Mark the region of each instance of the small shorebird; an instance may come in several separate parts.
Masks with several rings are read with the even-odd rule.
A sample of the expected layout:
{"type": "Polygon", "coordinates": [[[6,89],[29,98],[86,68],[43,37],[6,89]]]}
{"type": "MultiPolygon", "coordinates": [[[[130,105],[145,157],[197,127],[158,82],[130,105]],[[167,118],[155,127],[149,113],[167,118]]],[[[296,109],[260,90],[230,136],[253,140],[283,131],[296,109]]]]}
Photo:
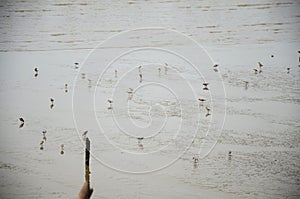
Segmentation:
{"type": "Polygon", "coordinates": [[[258,72],[258,70],[257,69],[253,69],[255,74],[259,73],[258,72]]]}
{"type": "Polygon", "coordinates": [[[129,88],[127,92],[128,94],[132,94],[133,93],[133,89],[131,88],[129,88]]]}
{"type": "Polygon", "coordinates": [[[61,150],[60,154],[63,155],[64,153],[64,144],[59,145],[61,146],[61,150]]]}
{"type": "Polygon", "coordinates": [[[112,109],[112,105],[113,101],[112,99],[109,99],[107,100],[110,106],[109,105],[108,109],[112,109]]]}
{"type": "Polygon", "coordinates": [[[139,73],[141,73],[142,66],[140,66],[138,67],[139,73]]]}
{"type": "Polygon", "coordinates": [[[21,117],[21,118],[18,119],[23,123],[26,121],[21,117]]]}
{"type": "Polygon", "coordinates": [[[75,64],[74,62],[75,68],[76,69],[80,68],[79,67],[78,65],[80,64],[76,62],[75,64]]]}
{"type": "Polygon", "coordinates": [[[115,78],[117,78],[117,74],[118,72],[116,68],[114,72],[115,72],[115,78]]]}
{"type": "Polygon", "coordinates": [[[139,75],[140,79],[139,81],[141,84],[142,80],[142,74],[140,73],[139,75]]]}
{"type": "Polygon", "coordinates": [[[245,89],[249,88],[248,87],[248,83],[250,82],[246,81],[242,81],[245,83],[245,89]]]}
{"type": "Polygon", "coordinates": [[[47,132],[45,129],[43,132],[42,130],[42,134],[45,136],[47,132]]]}
{"type": "Polygon", "coordinates": [[[159,66],[158,71],[160,77],[161,74],[161,68],[159,66]]]}
{"type": "Polygon", "coordinates": [[[65,84],[65,91],[67,94],[68,90],[68,84],[65,84]]]}
{"type": "Polygon", "coordinates": [[[207,114],[210,114],[210,111],[211,109],[207,107],[205,107],[207,111],[207,114]]]}
{"type": "Polygon", "coordinates": [[[90,79],[88,79],[88,88],[90,89],[92,86],[92,80],[90,79]]]}
{"type": "Polygon", "coordinates": [[[264,66],[263,65],[261,62],[258,62],[258,65],[260,68],[264,66]]]}
{"type": "Polygon", "coordinates": [[[195,155],[194,154],[193,158],[192,158],[195,164],[198,163],[199,160],[197,156],[195,155]]]}
{"type": "Polygon", "coordinates": [[[82,135],[83,138],[85,138],[88,132],[88,130],[84,131],[84,133],[82,135]]]}
{"type": "Polygon", "coordinates": [[[138,141],[140,141],[144,139],[144,137],[137,137],[138,141]]]}
{"type": "Polygon", "coordinates": [[[199,106],[203,106],[203,102],[207,101],[203,98],[198,98],[199,104],[199,106]]]}
{"type": "Polygon", "coordinates": [[[168,68],[168,64],[166,62],[164,66],[165,72],[165,74],[167,74],[168,68]]]}
{"type": "Polygon", "coordinates": [[[84,79],[85,79],[86,75],[85,77],[85,73],[81,73],[81,78],[84,79]]]}
{"type": "Polygon", "coordinates": [[[50,98],[50,102],[53,104],[54,103],[54,99],[52,98],[50,98]]]}
{"type": "Polygon", "coordinates": [[[36,68],[38,67],[34,68],[34,70],[37,74],[38,72],[38,68],[36,68]]]}
{"type": "Polygon", "coordinates": [[[217,64],[214,64],[213,67],[216,68],[220,65],[217,64]]]}
{"type": "Polygon", "coordinates": [[[232,152],[230,150],[228,153],[228,160],[231,160],[232,154],[232,152]]]}
{"type": "Polygon", "coordinates": [[[204,88],[202,89],[205,90],[209,90],[207,86],[210,84],[208,83],[203,83],[204,88]]]}
{"type": "Polygon", "coordinates": [[[44,148],[44,141],[43,139],[40,143],[40,150],[43,150],[44,148]]]}
{"type": "Polygon", "coordinates": [[[291,72],[290,71],[290,68],[287,68],[287,73],[291,72]]]}
{"type": "Polygon", "coordinates": [[[272,54],[271,57],[272,58],[275,56],[272,54]]]}

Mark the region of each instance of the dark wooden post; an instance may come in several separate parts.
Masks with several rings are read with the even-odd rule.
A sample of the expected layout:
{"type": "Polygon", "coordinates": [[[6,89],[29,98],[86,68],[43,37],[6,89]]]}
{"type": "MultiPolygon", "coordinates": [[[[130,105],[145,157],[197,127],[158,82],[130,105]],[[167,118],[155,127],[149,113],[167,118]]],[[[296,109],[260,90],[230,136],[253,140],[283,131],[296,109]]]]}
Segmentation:
{"type": "Polygon", "coordinates": [[[89,138],[86,138],[86,142],[85,155],[85,179],[88,184],[90,183],[89,175],[90,175],[89,165],[90,157],[90,142],[89,138]]]}
{"type": "Polygon", "coordinates": [[[90,152],[90,141],[87,137],[86,139],[85,156],[85,182],[78,195],[77,199],[89,199],[91,196],[93,192],[93,189],[90,188],[90,172],[89,168],[90,152]]]}

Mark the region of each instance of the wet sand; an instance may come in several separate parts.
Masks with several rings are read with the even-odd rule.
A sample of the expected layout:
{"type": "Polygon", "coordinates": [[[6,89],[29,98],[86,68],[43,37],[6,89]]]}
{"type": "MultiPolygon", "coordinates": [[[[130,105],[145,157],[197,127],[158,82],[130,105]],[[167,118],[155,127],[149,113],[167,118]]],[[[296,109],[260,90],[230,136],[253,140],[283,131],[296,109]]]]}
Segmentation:
{"type": "MultiPolygon", "coordinates": [[[[14,1],[5,3],[1,9],[2,19],[0,64],[1,68],[0,85],[1,137],[0,154],[1,198],[75,198],[84,182],[84,147],[81,134],[86,130],[92,143],[91,174],[91,185],[94,189],[93,198],[299,198],[300,156],[299,152],[300,92],[299,42],[298,38],[299,18],[295,10],[300,5],[296,2],[256,2],[250,3],[236,2],[216,4],[194,1],[189,4],[178,1],[164,2],[154,1],[153,6],[158,10],[155,15],[146,9],[147,1],[114,2],[110,5],[103,4],[95,6],[81,2],[44,4],[38,3],[31,8],[30,3],[14,1]],[[189,65],[169,56],[146,51],[122,58],[105,72],[101,81],[97,82],[104,65],[96,64],[98,52],[83,64],[87,55],[99,42],[116,32],[142,26],[167,26],[187,34],[202,44],[219,67],[217,72],[213,71],[211,60],[202,60],[197,63],[205,77],[200,79],[189,65]],[[180,107],[173,94],[158,86],[142,87],[127,104],[127,88],[140,85],[137,67],[140,63],[149,64],[143,67],[143,83],[157,81],[175,90],[181,102],[180,107]],[[212,146],[201,145],[205,141],[217,144],[208,156],[194,164],[192,158],[203,147],[202,154],[212,146]],[[209,88],[214,97],[200,108],[197,98],[202,97],[209,99],[209,94],[202,89],[202,83],[209,79],[209,88]],[[155,64],[150,65],[152,60],[167,61],[171,66],[166,76],[163,67],[160,76],[155,64]],[[164,118],[164,110],[169,118],[164,129],[157,136],[147,139],[164,118]],[[145,137],[141,142],[120,132],[116,120],[130,133],[145,137]],[[175,163],[158,171],[142,174],[135,174],[117,171],[141,172],[159,168],[178,158],[175,163]],[[149,123],[149,112],[154,125],[144,132],[136,132],[133,124],[144,127],[149,123]],[[188,80],[196,90],[196,98],[185,88],[189,88],[183,80],[188,80]],[[113,89],[117,91],[110,111],[108,100],[113,89]],[[263,62],[262,73],[255,74],[253,69],[258,67],[256,62],[263,62]],[[224,98],[226,102],[226,116],[221,135],[218,130],[224,119],[224,98]],[[130,15],[129,9],[144,11],[141,16],[130,15]],[[47,130],[45,143],[40,151],[40,143],[43,139],[42,130],[47,130]],[[181,117],[184,121],[182,130],[175,136],[181,117]],[[212,108],[211,115],[206,116],[205,106],[212,108]],[[20,128],[19,116],[25,119],[24,126],[20,128]],[[223,80],[226,96],[220,85],[220,76],[223,80]],[[64,144],[64,155],[60,154],[60,144],[64,144]],[[75,61],[84,68],[75,69],[75,61]],[[54,105],[51,109],[50,98],[54,98],[54,105]],[[34,71],[35,66],[39,69],[37,78],[34,71]],[[202,20],[198,24],[193,20],[197,17],[202,20]],[[118,78],[113,72],[118,67],[118,78]],[[132,118],[128,124],[127,112],[132,118]],[[163,146],[169,147],[154,153],[163,146]],[[128,19],[120,17],[125,12],[128,19]],[[194,135],[196,125],[200,127],[194,135]],[[244,81],[249,81],[246,89],[244,81]],[[287,67],[291,68],[288,74],[287,67]]],[[[159,48],[184,49],[184,54],[189,54],[191,59],[200,56],[192,47],[178,39],[172,44],[173,37],[166,42],[156,43],[159,48]]],[[[114,45],[98,50],[109,55],[118,50],[114,45]]],[[[155,38],[165,36],[157,34],[155,38]]]]}

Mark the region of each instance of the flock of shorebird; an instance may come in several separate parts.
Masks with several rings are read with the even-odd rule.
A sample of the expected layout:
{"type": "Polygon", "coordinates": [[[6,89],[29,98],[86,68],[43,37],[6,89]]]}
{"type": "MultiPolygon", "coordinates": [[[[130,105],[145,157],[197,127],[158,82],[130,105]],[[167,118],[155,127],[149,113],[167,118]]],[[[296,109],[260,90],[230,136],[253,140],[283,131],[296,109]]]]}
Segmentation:
{"type": "MultiPolygon", "coordinates": [[[[47,139],[46,136],[47,131],[46,130],[42,131],[42,140],[40,143],[40,149],[42,150],[44,149],[44,145],[47,139]]],[[[260,62],[257,63],[259,69],[253,69],[255,74],[257,74],[262,73],[262,69],[264,65],[260,62]]],[[[138,66],[138,70],[139,82],[142,83],[143,79],[142,69],[142,65],[138,66]]],[[[128,96],[129,94],[128,99],[131,100],[133,95],[134,91],[131,87],[127,90],[128,96]]],[[[25,123],[25,121],[23,117],[18,118],[21,123],[20,122],[19,128],[23,127],[25,123]]],[[[199,104],[199,106],[203,106],[203,104],[207,100],[203,98],[198,98],[199,104]]],[[[199,159],[197,155],[193,155],[193,161],[196,165],[198,163],[199,159]]],[[[209,83],[205,82],[203,84],[203,91],[204,89],[206,91],[210,89],[208,87],[209,83]]],[[[34,75],[35,79],[37,76],[38,78],[39,70],[37,67],[33,69],[35,73],[34,75]]],[[[143,146],[141,142],[144,138],[145,137],[137,137],[138,143],[139,146],[143,146]]],[[[54,98],[50,98],[50,108],[51,110],[54,106],[54,98]]],[[[108,109],[112,109],[112,105],[113,101],[111,98],[106,101],[110,104],[109,105],[108,109]]],[[[214,63],[213,68],[214,72],[218,72],[218,69],[219,65],[214,63]]],[[[165,74],[167,74],[169,65],[165,62],[164,68],[165,74]]],[[[206,117],[210,115],[211,108],[210,110],[210,108],[206,106],[205,108],[207,112],[206,117]]],[[[60,144],[61,150],[60,154],[64,154],[64,144],[60,144]]],[[[82,135],[83,139],[87,139],[86,138],[88,131],[84,131],[82,135]]],[[[232,151],[228,151],[228,159],[231,160],[232,155],[232,151]]],[[[249,82],[247,81],[243,81],[245,85],[246,90],[248,87],[249,82]]],[[[79,67],[79,63],[75,62],[77,63],[74,63],[76,69],[80,68],[79,67]]],[[[119,77],[118,76],[118,72],[116,68],[115,70],[115,78],[119,77]]],[[[65,84],[65,92],[68,92],[68,84],[65,84]]],[[[158,70],[158,74],[160,77],[161,73],[161,69],[159,66],[158,70]]],[[[86,74],[82,73],[82,79],[85,79],[85,75],[86,74]]],[[[91,85],[91,81],[92,80],[88,79],[89,83],[89,88],[91,85]]],[[[290,69],[288,66],[287,71],[287,73],[290,73],[290,69]]],[[[299,65],[298,65],[300,68],[300,55],[299,58],[299,65]]],[[[271,58],[275,57],[271,54],[271,58]]],[[[297,52],[300,54],[300,51],[297,52]]]]}
{"type": "MultiPolygon", "coordinates": [[[[44,146],[46,142],[47,138],[46,136],[47,132],[48,131],[44,130],[42,132],[42,141],[40,143],[40,150],[44,150],[44,146]]],[[[20,123],[19,128],[23,128],[25,124],[25,119],[22,117],[19,118],[20,123]]],[[[53,109],[54,107],[54,102],[55,102],[54,98],[51,97],[50,100],[50,109],[53,109]]],[[[36,66],[34,69],[34,77],[37,78],[39,74],[39,70],[36,66]]],[[[62,156],[64,153],[64,144],[61,144],[60,147],[61,150],[60,153],[62,156]]],[[[67,82],[64,86],[64,91],[67,93],[69,89],[68,86],[67,82]]],[[[79,63],[74,63],[75,67],[75,69],[78,69],[79,67],[79,63]]],[[[86,136],[86,135],[88,131],[85,131],[82,135],[85,140],[86,136]]],[[[85,75],[83,72],[82,74],[82,79],[86,78],[85,77],[85,75]]],[[[91,85],[91,81],[92,80],[88,79],[89,83],[89,88],[91,85]]]]}

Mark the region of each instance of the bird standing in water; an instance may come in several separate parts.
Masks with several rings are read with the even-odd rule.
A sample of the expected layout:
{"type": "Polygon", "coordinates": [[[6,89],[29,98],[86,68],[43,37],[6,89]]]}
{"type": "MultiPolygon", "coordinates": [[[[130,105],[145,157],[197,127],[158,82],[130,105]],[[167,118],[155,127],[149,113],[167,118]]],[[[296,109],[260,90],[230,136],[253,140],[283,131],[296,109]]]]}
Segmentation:
{"type": "Polygon", "coordinates": [[[199,104],[199,106],[203,106],[203,102],[207,101],[203,98],[198,98],[199,104]]]}
{"type": "Polygon", "coordinates": [[[61,144],[61,150],[60,154],[63,155],[64,153],[64,144],[61,144]]]}
{"type": "Polygon", "coordinates": [[[197,164],[199,160],[197,156],[195,154],[192,159],[193,159],[195,165],[196,164],[197,164]]]}
{"type": "Polygon", "coordinates": [[[207,107],[206,108],[207,112],[206,116],[207,118],[210,114],[210,111],[211,109],[207,107]]]}
{"type": "Polygon", "coordinates": [[[84,133],[82,135],[82,136],[85,141],[86,137],[86,136],[88,132],[88,130],[84,131],[84,133]]]}
{"type": "Polygon", "coordinates": [[[242,81],[245,83],[245,89],[248,89],[248,83],[250,82],[246,81],[242,81]]]}
{"type": "Polygon", "coordinates": [[[165,72],[165,74],[167,74],[168,68],[168,64],[166,62],[164,66],[165,72]]]}
{"type": "Polygon", "coordinates": [[[40,143],[40,150],[43,150],[44,148],[44,143],[45,143],[43,139],[40,143]]]}
{"type": "Polygon", "coordinates": [[[112,109],[112,105],[113,101],[112,99],[109,99],[107,100],[110,106],[109,105],[108,109],[112,109]]]}
{"type": "Polygon", "coordinates": [[[210,84],[208,83],[203,83],[204,88],[202,89],[205,90],[209,90],[207,86],[210,84]]]}

